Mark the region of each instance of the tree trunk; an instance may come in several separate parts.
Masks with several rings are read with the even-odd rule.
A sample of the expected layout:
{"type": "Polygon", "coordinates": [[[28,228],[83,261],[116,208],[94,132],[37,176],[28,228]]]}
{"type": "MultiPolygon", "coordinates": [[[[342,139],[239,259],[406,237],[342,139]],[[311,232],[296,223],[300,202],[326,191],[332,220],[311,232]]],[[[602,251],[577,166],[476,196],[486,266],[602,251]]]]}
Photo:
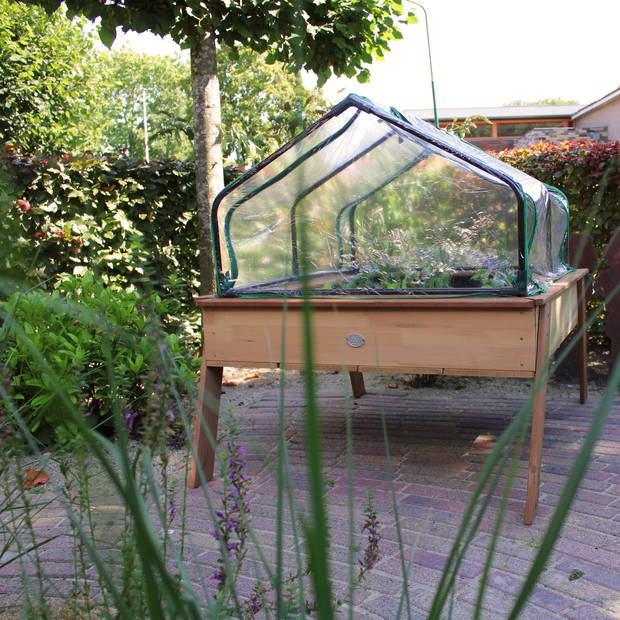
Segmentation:
{"type": "Polygon", "coordinates": [[[191,62],[196,178],[199,259],[200,271],[200,295],[213,293],[215,289],[214,268],[210,220],[210,212],[213,201],[224,185],[221,143],[221,122],[219,84],[217,74],[217,68],[215,38],[212,34],[206,34],[191,51],[191,62]]]}

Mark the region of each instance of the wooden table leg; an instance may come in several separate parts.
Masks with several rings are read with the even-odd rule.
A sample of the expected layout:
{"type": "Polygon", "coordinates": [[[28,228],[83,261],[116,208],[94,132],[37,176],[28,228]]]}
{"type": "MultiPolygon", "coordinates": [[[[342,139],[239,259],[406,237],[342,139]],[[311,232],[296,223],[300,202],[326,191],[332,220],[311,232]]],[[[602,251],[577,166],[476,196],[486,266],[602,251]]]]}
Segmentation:
{"type": "Polygon", "coordinates": [[[209,480],[213,478],[215,458],[215,451],[219,413],[219,408],[222,380],[223,368],[210,366],[206,364],[204,352],[201,368],[197,409],[193,439],[193,450],[189,478],[189,487],[194,488],[201,485],[203,480],[209,480]]]}
{"type": "Polygon", "coordinates": [[[354,371],[349,372],[353,396],[354,398],[358,398],[366,394],[365,386],[362,372],[354,371]]]}
{"type": "Polygon", "coordinates": [[[550,326],[550,312],[546,304],[539,307],[536,365],[536,376],[534,384],[538,391],[535,397],[532,416],[528,479],[524,519],[526,526],[532,523],[535,515],[538,503],[540,483],[540,476],[542,465],[542,456],[546,402],[547,382],[539,383],[543,373],[547,373],[546,363],[548,359],[548,346],[550,326]]]}
{"type": "Polygon", "coordinates": [[[578,317],[577,326],[578,330],[584,329],[579,339],[578,348],[580,384],[580,403],[584,404],[587,399],[587,334],[585,329],[586,321],[586,312],[585,277],[577,281],[578,309],[578,317]]]}

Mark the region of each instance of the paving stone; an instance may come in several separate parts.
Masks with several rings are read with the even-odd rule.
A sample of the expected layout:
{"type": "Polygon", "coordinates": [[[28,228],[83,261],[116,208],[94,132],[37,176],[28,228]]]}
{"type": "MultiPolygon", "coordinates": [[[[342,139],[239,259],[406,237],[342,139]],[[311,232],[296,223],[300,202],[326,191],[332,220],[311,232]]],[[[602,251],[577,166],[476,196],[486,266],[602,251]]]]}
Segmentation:
{"type": "MultiPolygon", "coordinates": [[[[394,489],[406,559],[418,540],[408,584],[414,618],[426,617],[465,508],[478,481],[487,453],[523,403],[517,399],[473,398],[465,394],[457,404],[439,396],[420,398],[405,389],[399,394],[368,394],[352,403],[353,425],[354,529],[360,555],[366,538],[361,530],[366,489],[372,489],[382,537],[380,560],[357,592],[354,611],[355,618],[395,618],[402,587],[402,566],[392,493],[394,489]],[[381,410],[388,430],[394,484],[391,480],[382,429],[381,410]]],[[[620,425],[620,399],[610,413],[604,439],[599,444],[549,563],[519,620],[558,618],[602,620],[619,616],[620,567],[617,560],[620,547],[620,425]],[[582,578],[570,582],[567,577],[574,568],[584,571],[582,578]]],[[[528,466],[526,449],[519,462],[489,579],[482,618],[492,620],[506,616],[523,582],[595,408],[594,399],[582,407],[569,395],[548,400],[540,506],[533,526],[522,525],[528,466]]],[[[247,451],[246,470],[253,480],[248,492],[253,529],[270,564],[276,560],[277,484],[274,474],[278,437],[277,394],[273,391],[251,406],[239,421],[239,434],[247,451]]],[[[349,527],[347,462],[345,430],[346,404],[344,395],[323,393],[319,397],[325,477],[334,483],[324,489],[330,515],[332,576],[335,592],[347,591],[349,527]]],[[[204,489],[192,489],[187,492],[186,541],[187,574],[192,582],[212,588],[209,578],[218,562],[218,545],[209,533],[213,528],[210,512],[205,506],[204,489]]],[[[505,479],[503,475],[478,532],[462,563],[456,585],[453,619],[470,618],[505,479]]],[[[310,495],[305,463],[303,393],[287,393],[286,429],[297,518],[310,515],[310,495]]],[[[73,583],[72,539],[64,535],[40,549],[49,590],[57,595],[73,583]]],[[[42,536],[62,531],[66,517],[62,508],[53,504],[39,514],[35,525],[42,536]]],[[[264,569],[256,551],[250,551],[239,580],[239,593],[249,595],[258,575],[264,579],[264,569]]],[[[285,574],[296,572],[295,542],[286,496],[283,521],[285,574]]],[[[11,564],[0,579],[0,608],[20,595],[20,573],[11,564]]],[[[109,555],[111,570],[118,570],[120,559],[114,557],[115,538],[102,530],[99,543],[109,555]]],[[[217,479],[205,485],[216,506],[222,481],[217,479]]],[[[119,509],[109,498],[101,497],[99,505],[119,509]]],[[[88,577],[95,578],[94,568],[88,568],[88,577]]]]}
{"type": "Polygon", "coordinates": [[[587,545],[566,539],[567,538],[560,538],[555,546],[556,550],[561,551],[570,556],[592,562],[592,563],[618,570],[618,557],[615,553],[610,553],[593,545],[587,545]]]}
{"type": "Polygon", "coordinates": [[[535,589],[530,597],[531,602],[544,609],[557,613],[561,612],[568,608],[572,603],[571,599],[543,586],[539,585],[535,589]]]}
{"type": "Polygon", "coordinates": [[[564,617],[570,620],[617,620],[619,616],[617,614],[609,615],[603,611],[590,605],[579,605],[579,606],[565,610],[564,617]]]}
{"type": "Polygon", "coordinates": [[[595,583],[601,585],[614,591],[620,593],[620,573],[610,568],[603,567],[581,560],[567,560],[556,565],[553,570],[565,571],[567,575],[576,569],[584,572],[581,578],[595,583]]]}

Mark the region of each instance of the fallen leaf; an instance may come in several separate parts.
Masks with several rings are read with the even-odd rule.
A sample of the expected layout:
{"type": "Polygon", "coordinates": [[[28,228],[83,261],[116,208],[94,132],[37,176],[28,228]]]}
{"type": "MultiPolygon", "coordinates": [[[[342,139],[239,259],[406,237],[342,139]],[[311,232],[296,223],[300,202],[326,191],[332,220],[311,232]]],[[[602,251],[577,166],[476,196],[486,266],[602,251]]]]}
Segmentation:
{"type": "Polygon", "coordinates": [[[41,470],[36,470],[32,468],[25,468],[25,478],[23,484],[24,488],[33,488],[37,486],[43,485],[47,483],[49,479],[49,475],[45,471],[41,470]]]}
{"type": "Polygon", "coordinates": [[[388,388],[395,389],[399,387],[398,384],[399,383],[394,382],[393,383],[389,383],[387,386],[388,388]]]}
{"type": "Polygon", "coordinates": [[[256,372],[254,372],[244,377],[244,380],[247,381],[253,379],[260,378],[260,374],[256,372]]]}
{"type": "Polygon", "coordinates": [[[242,383],[240,381],[236,380],[226,380],[222,382],[223,387],[224,386],[238,386],[242,383]]]}

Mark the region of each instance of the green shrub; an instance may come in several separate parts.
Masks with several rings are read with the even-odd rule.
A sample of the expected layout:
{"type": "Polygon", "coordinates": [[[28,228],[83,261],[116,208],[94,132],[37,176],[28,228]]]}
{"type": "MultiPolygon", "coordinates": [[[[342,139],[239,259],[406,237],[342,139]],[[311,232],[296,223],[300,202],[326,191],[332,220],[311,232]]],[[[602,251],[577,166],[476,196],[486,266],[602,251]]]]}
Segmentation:
{"type": "Polygon", "coordinates": [[[38,288],[25,293],[15,293],[0,306],[4,323],[0,342],[2,361],[11,379],[11,391],[31,429],[41,440],[67,443],[75,436],[77,429],[62,393],[68,395],[78,412],[94,426],[111,427],[114,422],[113,412],[123,416],[131,430],[139,429],[145,416],[154,407],[166,407],[173,416],[176,398],[193,389],[199,364],[181,324],[169,319],[180,311],[175,301],[163,300],[157,293],[145,295],[102,284],[88,271],[83,277],[67,276],[61,278],[57,289],[51,293],[38,288]]]}
{"type": "Polygon", "coordinates": [[[535,145],[503,151],[498,154],[499,159],[561,190],[567,196],[570,207],[570,232],[589,232],[600,255],[609,241],[613,230],[620,225],[620,142],[565,142],[559,146],[542,141],[535,145]]]}

